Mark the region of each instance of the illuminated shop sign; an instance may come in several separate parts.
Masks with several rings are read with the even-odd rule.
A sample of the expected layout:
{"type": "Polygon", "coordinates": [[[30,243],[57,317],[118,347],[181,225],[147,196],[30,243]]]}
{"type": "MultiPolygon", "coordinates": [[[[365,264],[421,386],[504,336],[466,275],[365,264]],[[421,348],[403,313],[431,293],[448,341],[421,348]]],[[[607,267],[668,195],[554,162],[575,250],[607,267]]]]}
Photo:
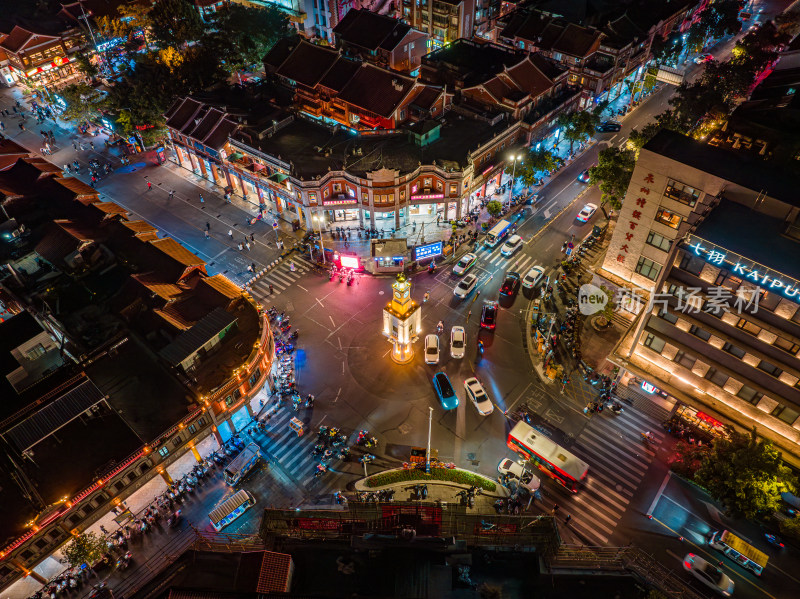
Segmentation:
{"type": "Polygon", "coordinates": [[[440,241],[432,243],[414,247],[414,259],[418,261],[429,258],[433,258],[442,255],[443,251],[443,242],[440,241]]]}
{"type": "Polygon", "coordinates": [[[439,199],[443,199],[445,195],[440,193],[438,194],[428,194],[412,195],[410,200],[420,200],[439,199]]]}
{"type": "Polygon", "coordinates": [[[327,200],[323,200],[323,205],[353,205],[358,203],[357,199],[351,199],[327,200]]]}
{"type": "Polygon", "coordinates": [[[767,291],[778,293],[800,304],[800,282],[782,274],[700,238],[690,235],[687,244],[693,253],[710,263],[728,270],[734,275],[752,283],[767,291]]]}

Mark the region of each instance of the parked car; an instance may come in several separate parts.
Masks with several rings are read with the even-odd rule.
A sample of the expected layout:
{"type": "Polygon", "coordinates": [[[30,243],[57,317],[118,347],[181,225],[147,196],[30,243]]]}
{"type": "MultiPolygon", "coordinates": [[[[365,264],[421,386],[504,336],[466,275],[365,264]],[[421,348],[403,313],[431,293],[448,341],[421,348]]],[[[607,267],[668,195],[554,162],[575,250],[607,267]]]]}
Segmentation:
{"type": "Polygon", "coordinates": [[[438,398],[442,406],[446,410],[450,410],[455,409],[458,405],[458,399],[447,375],[443,372],[437,372],[433,378],[433,385],[438,398]]]}
{"type": "Polygon", "coordinates": [[[477,260],[477,256],[472,253],[467,253],[461,257],[453,268],[453,273],[459,276],[463,275],[470,269],[474,266],[477,260]]]}
{"type": "Polygon", "coordinates": [[[507,272],[499,291],[501,295],[513,297],[518,291],[520,284],[520,275],[512,271],[507,272]]]}
{"type": "Polygon", "coordinates": [[[522,280],[522,286],[527,289],[531,289],[536,287],[542,279],[545,271],[543,267],[539,266],[533,266],[525,275],[522,280]]]}
{"type": "Polygon", "coordinates": [[[464,381],[464,385],[467,397],[473,404],[480,415],[486,416],[492,413],[494,407],[483,386],[478,379],[474,377],[470,377],[464,381]]]}
{"type": "Polygon", "coordinates": [[[504,244],[501,249],[501,255],[505,257],[510,257],[519,250],[523,247],[522,238],[518,235],[512,235],[504,244]]]}
{"type": "Polygon", "coordinates": [[[536,194],[531,194],[526,198],[525,203],[527,205],[534,205],[538,204],[544,200],[544,193],[534,193],[536,194]]]}
{"type": "Polygon", "coordinates": [[[466,298],[475,287],[479,278],[474,274],[468,274],[458,283],[454,289],[454,295],[459,298],[462,299],[466,298]]]}
{"type": "Polygon", "coordinates": [[[576,218],[579,222],[586,223],[593,216],[597,209],[597,205],[591,203],[587,203],[578,214],[576,218]]]}
{"type": "Polygon", "coordinates": [[[520,484],[532,491],[538,490],[541,485],[540,479],[532,472],[525,467],[524,463],[519,462],[509,458],[504,458],[498,465],[498,472],[501,476],[505,476],[510,479],[520,480],[520,484]]]}
{"type": "Polygon", "coordinates": [[[705,585],[726,597],[731,596],[734,590],[734,582],[718,568],[696,554],[689,553],[684,557],[683,564],[684,569],[705,585]]]}
{"type": "Polygon", "coordinates": [[[483,305],[480,324],[482,328],[493,329],[496,327],[497,314],[499,308],[496,301],[486,300],[483,305]]]}
{"type": "Polygon", "coordinates": [[[466,335],[464,327],[460,326],[453,326],[451,330],[450,343],[450,356],[455,359],[460,359],[464,357],[466,348],[466,335]]]}
{"type": "Polygon", "coordinates": [[[577,180],[582,183],[589,183],[590,179],[589,173],[589,169],[586,169],[578,175],[577,180]]]}
{"type": "Polygon", "coordinates": [[[425,364],[437,364],[439,361],[440,348],[439,337],[434,334],[430,334],[425,337],[425,364]]]}
{"type": "Polygon", "coordinates": [[[613,121],[605,121],[601,123],[596,128],[598,132],[619,132],[621,129],[621,124],[617,122],[613,121]]]}

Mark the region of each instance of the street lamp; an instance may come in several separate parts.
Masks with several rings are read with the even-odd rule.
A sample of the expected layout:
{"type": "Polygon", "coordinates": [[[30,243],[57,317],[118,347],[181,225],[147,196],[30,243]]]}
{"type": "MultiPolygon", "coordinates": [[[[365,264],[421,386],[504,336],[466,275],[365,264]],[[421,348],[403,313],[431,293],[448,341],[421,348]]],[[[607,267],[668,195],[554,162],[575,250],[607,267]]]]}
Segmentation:
{"type": "Polygon", "coordinates": [[[325,253],[322,236],[322,223],[323,219],[319,216],[315,215],[311,218],[318,223],[319,235],[320,248],[322,253],[322,262],[324,266],[326,264],[325,253]]]}
{"type": "Polygon", "coordinates": [[[515,169],[517,162],[523,159],[523,155],[511,155],[512,165],[512,178],[510,184],[509,198],[509,202],[511,201],[513,194],[513,190],[515,178],[515,169]]]}
{"type": "Polygon", "coordinates": [[[429,411],[428,434],[426,452],[426,457],[425,470],[426,474],[430,474],[431,435],[432,420],[433,412],[433,408],[429,406],[429,411]]]}

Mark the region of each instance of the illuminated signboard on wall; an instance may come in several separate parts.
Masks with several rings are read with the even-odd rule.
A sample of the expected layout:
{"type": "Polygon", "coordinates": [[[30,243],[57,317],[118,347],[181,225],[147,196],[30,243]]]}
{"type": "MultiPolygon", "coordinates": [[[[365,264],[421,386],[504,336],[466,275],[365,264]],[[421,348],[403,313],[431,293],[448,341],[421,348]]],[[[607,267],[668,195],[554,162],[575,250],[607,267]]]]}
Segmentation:
{"type": "Polygon", "coordinates": [[[438,194],[430,194],[412,195],[410,200],[418,200],[439,199],[443,199],[445,195],[440,193],[438,194]]]}
{"type": "Polygon", "coordinates": [[[702,258],[713,265],[729,270],[732,274],[752,283],[767,291],[779,294],[800,304],[800,282],[785,275],[698,237],[689,234],[686,244],[693,254],[702,258]]]}
{"type": "Polygon", "coordinates": [[[330,205],[354,205],[359,202],[355,199],[345,199],[341,200],[323,200],[323,205],[327,206],[330,205]]]}
{"type": "Polygon", "coordinates": [[[414,260],[423,260],[429,258],[434,258],[443,254],[443,242],[441,241],[414,247],[414,260]]]}

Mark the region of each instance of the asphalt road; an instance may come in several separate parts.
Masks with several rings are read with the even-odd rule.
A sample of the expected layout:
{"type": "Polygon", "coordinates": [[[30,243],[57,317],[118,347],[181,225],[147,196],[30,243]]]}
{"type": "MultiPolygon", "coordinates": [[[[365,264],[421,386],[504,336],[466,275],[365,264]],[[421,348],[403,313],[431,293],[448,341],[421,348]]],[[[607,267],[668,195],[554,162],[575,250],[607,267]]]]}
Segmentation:
{"type": "MultiPolygon", "coordinates": [[[[571,495],[548,479],[543,482],[543,500],[534,503],[532,510],[550,510],[558,502],[560,514],[573,516],[564,538],[588,544],[621,545],[633,542],[648,549],[661,563],[675,563],[676,576],[684,576],[679,561],[689,549],[712,556],[715,552],[702,545],[702,532],[718,525],[713,507],[695,488],[666,477],[664,462],[673,442],[660,436],[654,449],[642,447],[637,432],[658,427],[653,416],[627,409],[620,417],[586,418],[578,404],[541,382],[531,367],[524,340],[526,312],[534,296],[526,291],[502,300],[496,329],[492,332],[479,328],[481,303],[496,298],[505,272],[515,269],[522,275],[534,265],[544,266],[548,275],[561,260],[560,245],[574,234],[578,241],[605,217],[600,210],[584,225],[574,218],[584,203],[600,204],[599,190],[576,181],[577,174],[596,163],[600,148],[624,144],[632,128],[644,125],[665,109],[674,88],[664,86],[623,119],[621,132],[597,135],[597,142],[558,173],[541,189],[545,199],[535,207],[525,207],[517,229],[526,244],[514,257],[503,258],[496,249],[479,248],[475,273],[479,275],[479,291],[462,301],[451,293],[459,279],[447,265],[432,275],[421,273],[412,278],[412,296],[421,303],[426,290],[431,297],[422,307],[423,329],[413,362],[401,367],[391,362],[389,342],[381,335],[383,307],[390,299],[392,279],[363,276],[351,287],[298,259],[294,273],[284,263],[273,276],[284,283],[282,293],[271,296],[264,288],[253,291],[257,298],[288,313],[292,326],[300,331],[295,358],[300,390],[318,397],[314,410],[279,409],[265,432],[254,434],[269,460],[243,484],[259,498],[259,505],[332,505],[331,493],[363,475],[363,466],[355,461],[331,464],[331,472],[318,478],[312,474],[319,459],[311,455],[319,424],[334,425],[353,435],[365,428],[380,439],[369,472],[403,463],[412,447],[426,445],[429,409],[433,407],[432,444],[441,459],[492,476],[500,459],[512,455],[505,442],[512,423],[503,413],[523,404],[533,407],[547,429],[590,465],[590,484],[579,494],[571,495]],[[462,381],[475,375],[483,382],[496,408],[490,416],[481,416],[465,399],[462,381]],[[444,411],[435,398],[430,378],[440,369],[448,374],[461,401],[456,410],[444,411]],[[431,367],[423,362],[421,338],[443,323],[441,363],[431,367]],[[449,331],[455,324],[466,327],[467,349],[464,359],[449,358],[449,331]],[[287,428],[287,420],[295,415],[304,420],[310,432],[299,439],[287,428]],[[485,355],[477,356],[477,339],[485,341],[485,355]]],[[[207,259],[211,272],[223,272],[235,280],[246,280],[248,263],[267,264],[278,255],[273,230],[265,223],[243,224],[254,207],[226,203],[203,184],[180,176],[170,169],[154,166],[144,160],[105,179],[98,187],[102,193],[207,259]],[[244,254],[235,247],[246,231],[257,239],[252,251],[244,254]],[[206,223],[210,224],[211,239],[204,238],[206,223]]],[[[771,555],[772,564],[760,580],[730,564],[723,567],[737,582],[737,596],[795,597],[799,588],[792,567],[797,557],[792,548],[776,556],[745,523],[726,523],[771,555]]],[[[184,511],[189,519],[205,526],[205,514],[230,491],[216,480],[184,511]]],[[[74,152],[70,143],[75,131],[58,129],[57,164],[78,159],[85,164],[93,152],[74,152]]],[[[232,532],[254,532],[260,512],[256,508],[227,529],[232,532]]],[[[29,130],[14,136],[22,144],[37,150],[38,134],[29,130]]],[[[718,56],[730,50],[730,40],[711,52],[718,56]]],[[[689,77],[696,76],[702,67],[689,65],[689,77]]],[[[101,156],[118,164],[105,150],[101,156]]]]}

